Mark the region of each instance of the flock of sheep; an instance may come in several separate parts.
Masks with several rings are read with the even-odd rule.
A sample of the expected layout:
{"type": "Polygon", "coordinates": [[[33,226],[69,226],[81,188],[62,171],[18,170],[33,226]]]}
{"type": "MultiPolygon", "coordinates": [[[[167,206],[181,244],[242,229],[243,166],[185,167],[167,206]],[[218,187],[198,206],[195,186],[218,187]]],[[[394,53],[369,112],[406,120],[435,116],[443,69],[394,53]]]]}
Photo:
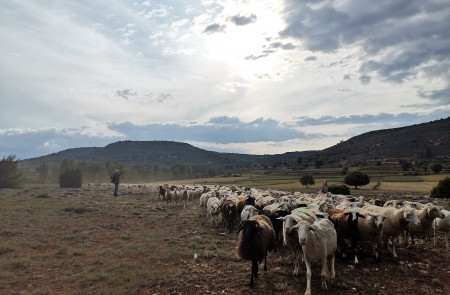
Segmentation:
{"type": "Polygon", "coordinates": [[[236,228],[239,235],[237,246],[239,258],[252,261],[250,287],[254,287],[254,277],[258,278],[258,265],[264,261],[264,270],[266,270],[267,252],[276,251],[278,245],[282,243],[291,249],[294,261],[293,276],[299,276],[302,259],[306,265],[307,285],[306,294],[311,294],[311,262],[321,262],[322,287],[327,289],[327,281],[335,277],[334,262],[335,257],[351,256],[358,265],[357,248],[369,245],[375,259],[380,260],[379,246],[386,246],[393,257],[398,257],[394,246],[400,242],[414,244],[417,237],[424,238],[434,235],[434,241],[436,245],[436,231],[444,232],[445,246],[449,249],[448,238],[450,231],[450,212],[442,207],[437,206],[431,203],[425,204],[414,202],[395,200],[384,202],[380,200],[367,200],[362,196],[355,200],[342,195],[290,193],[286,192],[229,186],[170,187],[166,185],[159,188],[160,197],[169,205],[173,202],[182,201],[185,207],[191,202],[198,200],[198,204],[206,209],[207,218],[217,226],[221,214],[221,221],[230,233],[236,228]]]}

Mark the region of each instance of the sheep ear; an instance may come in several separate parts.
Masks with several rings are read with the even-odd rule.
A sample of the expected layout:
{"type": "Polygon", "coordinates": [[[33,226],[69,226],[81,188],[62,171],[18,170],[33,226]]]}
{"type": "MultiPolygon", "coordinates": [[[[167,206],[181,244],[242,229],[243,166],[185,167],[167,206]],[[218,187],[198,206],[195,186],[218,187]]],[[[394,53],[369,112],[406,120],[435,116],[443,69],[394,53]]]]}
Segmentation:
{"type": "Polygon", "coordinates": [[[372,217],[376,217],[376,215],[372,213],[368,213],[368,215],[372,217]]]}
{"type": "Polygon", "coordinates": [[[366,218],[366,217],[358,212],[357,211],[357,216],[361,218],[366,218]]]}
{"type": "Polygon", "coordinates": [[[282,220],[283,222],[286,218],[284,216],[276,218],[278,220],[282,220]]]}
{"type": "Polygon", "coordinates": [[[315,225],[311,225],[309,229],[311,231],[316,231],[316,226],[315,225]]]}

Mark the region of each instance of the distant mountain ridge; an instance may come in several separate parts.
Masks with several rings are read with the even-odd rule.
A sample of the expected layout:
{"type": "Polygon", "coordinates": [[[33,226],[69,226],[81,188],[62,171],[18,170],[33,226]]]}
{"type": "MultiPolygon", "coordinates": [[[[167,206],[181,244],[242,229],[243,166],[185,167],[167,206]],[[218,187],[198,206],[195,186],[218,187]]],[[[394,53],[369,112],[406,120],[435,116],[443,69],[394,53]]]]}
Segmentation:
{"type": "Polygon", "coordinates": [[[450,159],[450,116],[448,118],[410,126],[368,132],[351,138],[321,151],[288,152],[283,154],[263,155],[256,155],[232,153],[223,153],[204,150],[185,143],[169,141],[122,141],[110,144],[104,147],[96,147],[74,148],[44,156],[20,161],[23,166],[37,167],[42,163],[49,165],[59,165],[64,158],[68,160],[103,163],[108,160],[112,162],[122,162],[129,165],[170,165],[176,163],[203,164],[214,166],[219,165],[238,165],[244,163],[259,164],[289,163],[300,157],[309,162],[321,160],[327,163],[337,163],[343,160],[350,162],[357,162],[391,158],[398,159],[413,158],[419,160],[435,160],[441,158],[450,159]]]}
{"type": "Polygon", "coordinates": [[[241,164],[245,162],[253,164],[266,164],[290,162],[298,157],[306,157],[318,151],[294,152],[290,152],[282,154],[268,155],[256,155],[232,153],[222,153],[204,150],[185,143],[169,141],[121,141],[102,147],[74,148],[44,156],[30,159],[22,160],[21,163],[26,166],[36,167],[43,163],[50,165],[58,165],[64,159],[77,161],[94,162],[105,163],[108,159],[112,162],[122,162],[131,165],[170,165],[176,163],[203,164],[212,166],[229,164],[236,165],[241,164]]]}
{"type": "Polygon", "coordinates": [[[384,159],[402,159],[433,160],[450,157],[450,117],[447,118],[425,123],[403,127],[373,131],[356,136],[321,151],[313,156],[316,158],[321,158],[328,162],[337,162],[344,159],[350,162],[357,162],[384,159]]]}

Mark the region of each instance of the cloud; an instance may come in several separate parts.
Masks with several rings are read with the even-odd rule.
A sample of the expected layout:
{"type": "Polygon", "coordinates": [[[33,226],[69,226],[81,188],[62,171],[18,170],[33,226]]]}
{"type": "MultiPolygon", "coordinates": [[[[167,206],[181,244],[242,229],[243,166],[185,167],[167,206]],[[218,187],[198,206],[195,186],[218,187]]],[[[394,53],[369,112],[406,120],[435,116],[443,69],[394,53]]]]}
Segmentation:
{"type": "Polygon", "coordinates": [[[208,25],[204,30],[203,33],[210,34],[222,32],[224,32],[226,25],[214,24],[216,23],[208,25]]]}
{"type": "Polygon", "coordinates": [[[127,100],[130,98],[128,97],[134,97],[138,96],[138,94],[136,90],[130,88],[130,89],[117,90],[115,93],[115,96],[121,97],[127,100]]]}
{"type": "MultiPolygon", "coordinates": [[[[362,56],[362,64],[359,70],[362,76],[376,75],[386,82],[403,83],[409,79],[415,78],[418,72],[424,72],[427,65],[435,63],[448,63],[450,59],[450,31],[446,28],[450,27],[450,2],[442,1],[400,0],[396,1],[384,0],[377,1],[376,6],[371,0],[352,0],[341,2],[321,0],[312,1],[287,0],[284,15],[287,26],[279,35],[285,38],[294,38],[300,40],[309,51],[316,52],[331,53],[352,46],[359,48],[362,56]]],[[[361,83],[366,83],[368,79],[361,79],[361,83]]]]}
{"type": "Polygon", "coordinates": [[[449,106],[450,102],[450,86],[447,88],[437,90],[427,91],[418,91],[418,95],[423,98],[429,99],[443,103],[449,106]]]}
{"type": "Polygon", "coordinates": [[[317,57],[315,56],[309,56],[305,58],[304,61],[316,61],[317,59],[317,57]]]}
{"type": "Polygon", "coordinates": [[[402,126],[406,126],[427,121],[431,121],[440,116],[445,117],[445,111],[436,111],[429,114],[409,113],[392,114],[382,113],[375,115],[368,114],[344,116],[323,116],[318,118],[306,117],[299,117],[295,124],[298,126],[306,126],[329,125],[334,124],[338,125],[345,124],[364,124],[368,125],[389,122],[389,125],[393,127],[402,126]]]}
{"type": "Polygon", "coordinates": [[[244,26],[253,23],[257,21],[257,16],[253,14],[246,16],[238,14],[239,15],[235,15],[228,18],[231,22],[238,26],[244,26]]]}
{"type": "Polygon", "coordinates": [[[119,135],[108,135],[84,129],[63,129],[49,128],[51,129],[25,130],[14,129],[0,132],[0,157],[11,155],[16,155],[18,159],[25,159],[49,154],[61,151],[69,148],[80,147],[85,147],[104,146],[112,142],[124,139],[119,135]]]}
{"type": "Polygon", "coordinates": [[[305,134],[289,126],[274,120],[261,118],[248,122],[242,122],[239,118],[223,116],[212,118],[204,124],[188,124],[174,123],[168,124],[154,123],[142,126],[138,126],[128,122],[117,124],[110,124],[109,128],[114,131],[124,135],[127,139],[134,140],[148,140],[153,139],[157,140],[194,141],[210,142],[223,144],[268,141],[283,141],[298,138],[304,138],[305,134]]]}

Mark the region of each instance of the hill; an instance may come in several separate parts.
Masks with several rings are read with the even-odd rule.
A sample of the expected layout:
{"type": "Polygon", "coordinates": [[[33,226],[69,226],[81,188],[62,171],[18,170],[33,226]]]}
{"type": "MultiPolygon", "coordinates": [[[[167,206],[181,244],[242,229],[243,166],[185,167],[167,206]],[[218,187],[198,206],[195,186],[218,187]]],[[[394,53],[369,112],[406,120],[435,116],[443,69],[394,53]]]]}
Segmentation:
{"type": "Polygon", "coordinates": [[[368,132],[351,138],[336,145],[320,151],[289,152],[284,154],[266,155],[255,155],[232,153],[222,153],[204,150],[185,143],[169,141],[123,141],[110,144],[104,147],[74,148],[41,157],[23,160],[19,163],[24,166],[35,168],[44,162],[48,165],[59,165],[63,159],[73,160],[77,162],[83,161],[89,163],[97,162],[104,163],[109,160],[113,162],[120,162],[130,165],[171,165],[175,163],[198,164],[213,166],[234,165],[240,167],[250,167],[255,164],[260,165],[271,165],[277,163],[289,163],[300,157],[305,161],[313,163],[319,159],[327,165],[356,164],[365,164],[375,161],[381,161],[386,162],[390,161],[398,163],[400,159],[413,159],[419,162],[448,161],[450,157],[450,116],[448,118],[410,126],[368,132]]]}
{"type": "Polygon", "coordinates": [[[130,165],[143,165],[147,166],[156,165],[170,165],[176,163],[203,164],[211,166],[224,165],[228,165],[247,166],[253,164],[268,164],[290,162],[298,157],[305,157],[315,153],[317,151],[297,152],[292,152],[274,155],[253,155],[233,153],[222,153],[209,151],[195,147],[186,143],[167,141],[121,141],[102,147],[78,148],[69,149],[56,153],[40,157],[30,159],[22,160],[20,165],[36,168],[42,163],[49,165],[59,165],[63,159],[72,160],[78,162],[83,161],[89,163],[96,162],[103,163],[109,160],[112,162],[121,162],[130,165]]]}
{"type": "Polygon", "coordinates": [[[430,162],[438,160],[447,159],[450,157],[450,117],[426,123],[424,123],[398,128],[388,129],[368,132],[351,138],[336,145],[321,151],[312,156],[313,159],[320,159],[327,163],[338,163],[342,161],[346,161],[352,163],[358,163],[370,161],[397,161],[403,159],[414,159],[417,161],[426,161],[430,162]]]}

